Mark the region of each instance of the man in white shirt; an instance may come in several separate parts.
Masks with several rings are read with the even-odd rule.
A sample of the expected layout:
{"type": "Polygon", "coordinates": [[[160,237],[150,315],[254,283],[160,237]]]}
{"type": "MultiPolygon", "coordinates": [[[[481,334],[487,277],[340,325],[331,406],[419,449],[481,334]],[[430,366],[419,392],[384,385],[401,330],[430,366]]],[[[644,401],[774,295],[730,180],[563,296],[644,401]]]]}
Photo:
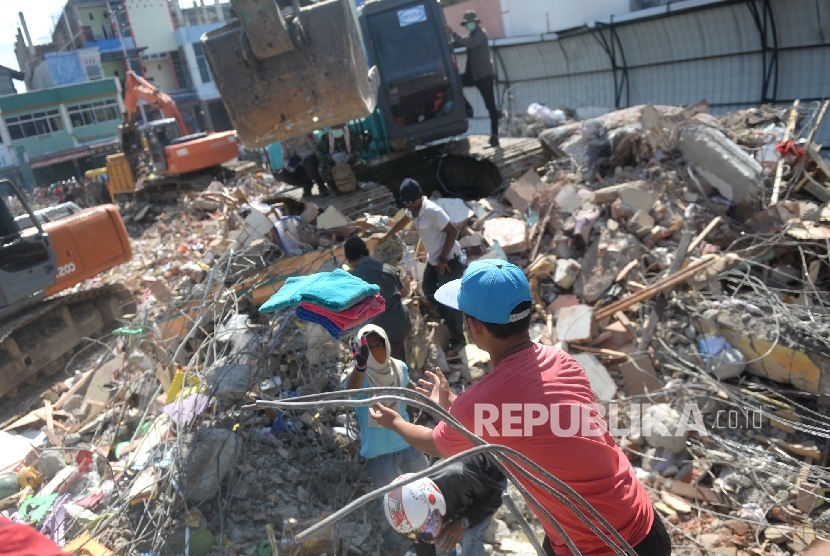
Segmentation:
{"type": "Polygon", "coordinates": [[[412,222],[428,254],[428,263],[423,276],[422,289],[428,300],[434,305],[450,329],[450,355],[454,354],[466,344],[461,313],[444,305],[435,303],[434,294],[440,286],[462,276],[465,268],[460,259],[461,249],[457,241],[458,229],[452,224],[448,215],[440,206],[425,197],[419,184],[414,180],[408,178],[403,181],[399,190],[400,200],[407,210],[405,215],[379,240],[382,243],[412,222]]]}

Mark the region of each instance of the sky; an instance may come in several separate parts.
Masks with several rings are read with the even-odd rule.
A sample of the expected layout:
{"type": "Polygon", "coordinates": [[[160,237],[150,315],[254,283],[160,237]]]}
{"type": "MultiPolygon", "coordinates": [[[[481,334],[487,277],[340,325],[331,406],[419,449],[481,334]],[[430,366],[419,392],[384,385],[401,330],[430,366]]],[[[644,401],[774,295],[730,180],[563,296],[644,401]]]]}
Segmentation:
{"type": "MultiPolygon", "coordinates": [[[[34,44],[41,44],[50,42],[53,23],[59,16],[66,0],[1,0],[3,5],[0,11],[0,64],[16,70],[20,70],[14,51],[14,47],[17,30],[20,25],[18,12],[23,11],[34,44]]],[[[22,82],[14,81],[18,92],[25,92],[25,87],[22,82]]]]}

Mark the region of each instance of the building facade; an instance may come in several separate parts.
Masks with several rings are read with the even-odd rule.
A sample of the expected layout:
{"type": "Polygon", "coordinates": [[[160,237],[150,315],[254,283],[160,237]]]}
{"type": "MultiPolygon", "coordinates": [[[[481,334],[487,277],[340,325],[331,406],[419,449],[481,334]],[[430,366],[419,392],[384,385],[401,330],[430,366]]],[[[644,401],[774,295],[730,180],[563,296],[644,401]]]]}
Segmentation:
{"type": "Polygon", "coordinates": [[[0,155],[0,176],[10,175],[24,182],[27,187],[45,185],[74,176],[81,177],[85,170],[103,166],[107,155],[119,149],[118,129],[124,109],[120,83],[115,77],[90,82],[63,86],[0,97],[0,140],[11,156],[0,155]]]}

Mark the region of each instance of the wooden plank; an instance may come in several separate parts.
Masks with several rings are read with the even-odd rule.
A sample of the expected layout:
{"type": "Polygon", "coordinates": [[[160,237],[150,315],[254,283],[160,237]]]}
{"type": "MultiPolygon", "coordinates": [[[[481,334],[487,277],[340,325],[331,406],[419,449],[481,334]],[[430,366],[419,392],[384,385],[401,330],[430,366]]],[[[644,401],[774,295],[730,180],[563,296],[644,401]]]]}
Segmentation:
{"type": "Polygon", "coordinates": [[[599,321],[604,318],[610,316],[619,311],[622,311],[634,304],[645,300],[674,287],[690,278],[699,272],[707,268],[720,258],[715,255],[708,255],[691,264],[686,268],[664,278],[650,286],[646,289],[611,304],[594,313],[594,317],[595,321],[599,321]]]}
{"type": "Polygon", "coordinates": [[[628,359],[629,355],[623,352],[602,348],[598,348],[580,344],[569,345],[569,348],[584,352],[590,353],[613,359],[628,359]]]}
{"type": "MultiPolygon", "coordinates": [[[[785,164],[784,157],[782,157],[777,164],[776,174],[774,182],[770,206],[773,206],[777,204],[779,199],[784,165],[785,164]]],[[[783,141],[784,142],[788,141],[795,127],[797,120],[798,111],[797,110],[800,102],[797,98],[793,104],[790,114],[783,141]]]]}
{"type": "Polygon", "coordinates": [[[701,242],[722,220],[721,216],[716,216],[710,222],[692,241],[688,248],[687,252],[690,253],[694,251],[694,250],[701,242]]]}
{"type": "Polygon", "coordinates": [[[689,500],[698,502],[703,501],[711,504],[733,508],[737,507],[727,496],[712,489],[704,487],[696,486],[680,481],[658,477],[655,482],[655,487],[685,498],[689,500]]]}
{"type": "Polygon", "coordinates": [[[48,438],[52,445],[58,447],[64,446],[61,440],[55,433],[52,409],[52,403],[48,400],[44,400],[44,411],[47,431],[46,432],[48,438]]]}

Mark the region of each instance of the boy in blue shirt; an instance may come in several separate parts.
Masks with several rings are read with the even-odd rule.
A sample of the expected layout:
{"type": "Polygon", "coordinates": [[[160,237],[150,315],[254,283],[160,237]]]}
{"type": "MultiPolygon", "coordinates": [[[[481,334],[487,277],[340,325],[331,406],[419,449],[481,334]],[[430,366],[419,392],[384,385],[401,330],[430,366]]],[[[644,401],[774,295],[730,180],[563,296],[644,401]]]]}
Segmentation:
{"type": "MultiPolygon", "coordinates": [[[[369,416],[368,407],[355,407],[360,428],[361,444],[360,455],[366,459],[366,470],[375,488],[388,485],[403,473],[413,473],[426,469],[428,465],[425,455],[412,447],[399,435],[379,425],[369,416]]],[[[355,338],[359,347],[353,348],[356,363],[345,383],[345,389],[359,389],[371,387],[411,387],[407,367],[404,362],[391,357],[391,345],[383,328],[369,324],[359,330],[355,338]]],[[[383,512],[382,501],[378,501],[378,508],[385,550],[393,556],[398,554],[402,538],[388,523],[383,512]]],[[[403,404],[397,403],[389,406],[408,421],[409,417],[403,404]]]]}

